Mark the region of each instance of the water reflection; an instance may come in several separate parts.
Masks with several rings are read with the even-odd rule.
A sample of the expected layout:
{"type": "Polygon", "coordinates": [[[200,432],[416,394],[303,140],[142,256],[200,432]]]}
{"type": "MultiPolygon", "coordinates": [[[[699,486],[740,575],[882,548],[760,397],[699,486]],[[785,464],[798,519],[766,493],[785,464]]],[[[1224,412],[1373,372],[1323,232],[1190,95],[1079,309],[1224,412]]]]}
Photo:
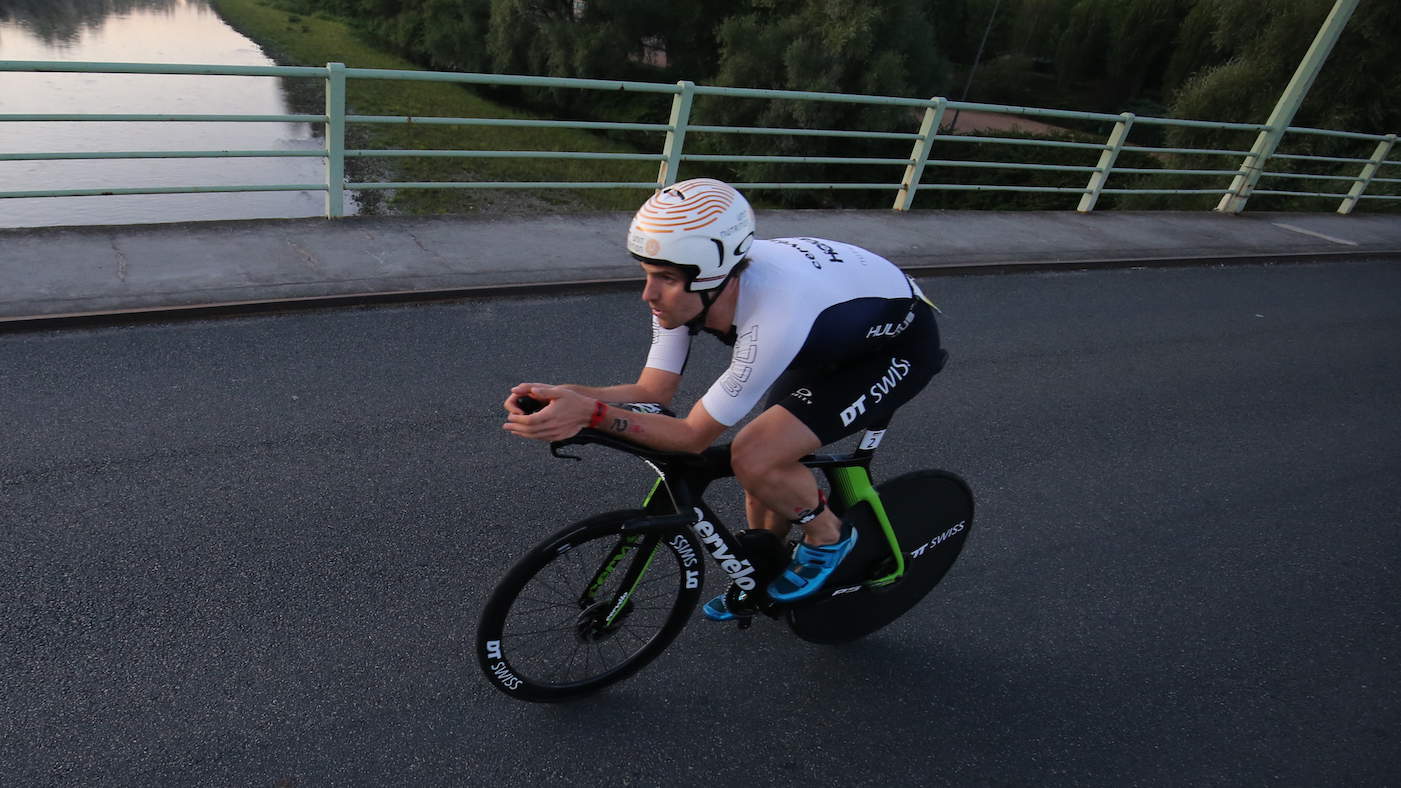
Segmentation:
{"type": "MultiPolygon", "coordinates": [[[[202,0],[0,0],[0,60],[199,63],[230,65],[273,65],[255,44],[228,27],[202,0]]],[[[277,115],[290,113],[284,80],[262,77],[0,72],[0,114],[164,114],[277,115]]],[[[320,149],[319,128],[303,123],[0,122],[0,152],[255,150],[320,149]]],[[[0,162],[0,192],[29,190],[322,183],[326,177],[321,159],[157,159],[0,162]]],[[[323,215],[323,191],[0,199],[0,227],[133,223],[323,215]]]]}
{"type": "Polygon", "coordinates": [[[129,13],[134,10],[170,12],[181,0],[0,0],[0,23],[12,22],[50,46],[66,46],[74,44],[85,29],[97,29],[110,16],[129,13]]]}

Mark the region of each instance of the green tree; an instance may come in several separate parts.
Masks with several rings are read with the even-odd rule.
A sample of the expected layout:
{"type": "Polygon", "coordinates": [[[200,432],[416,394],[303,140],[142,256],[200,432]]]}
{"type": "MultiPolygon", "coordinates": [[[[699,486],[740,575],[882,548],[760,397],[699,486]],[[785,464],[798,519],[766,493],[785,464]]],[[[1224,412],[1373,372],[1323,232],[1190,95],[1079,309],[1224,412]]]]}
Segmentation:
{"type": "MultiPolygon", "coordinates": [[[[920,0],[755,0],[749,10],[726,19],[719,27],[720,57],[715,82],[727,86],[927,98],[947,88],[949,68],[930,44],[935,34],[920,0]]],[[[919,113],[908,109],[809,101],[747,101],[727,99],[698,102],[696,122],[749,127],[912,131],[918,128],[919,113]]],[[[860,143],[849,138],[835,144],[831,138],[804,136],[700,135],[697,143],[717,152],[821,156],[908,155],[909,143],[860,143]]],[[[820,172],[808,165],[801,170],[802,180],[864,180],[872,175],[849,165],[833,165],[820,172]]],[[[736,177],[748,181],[781,180],[790,173],[783,165],[751,163],[736,167],[736,177]]],[[[879,180],[892,181],[888,168],[882,169],[879,180]]]]}
{"type": "MultiPolygon", "coordinates": [[[[491,0],[491,21],[487,44],[492,70],[503,73],[659,82],[687,79],[704,83],[715,70],[718,57],[716,31],[724,15],[741,6],[743,0],[718,0],[712,3],[669,5],[643,0],[591,0],[577,4],[570,0],[491,0]]],[[[608,114],[613,119],[656,119],[666,108],[658,105],[655,96],[589,94],[563,90],[518,92],[519,99],[583,116],[608,114]]]]}
{"type": "Polygon", "coordinates": [[[716,67],[717,55],[716,28],[724,17],[745,4],[740,0],[720,0],[708,3],[670,5],[644,0],[590,0],[577,4],[570,0],[491,0],[491,27],[487,43],[493,65],[498,71],[541,75],[613,79],[639,78],[704,80],[716,67]]]}
{"type": "Polygon", "coordinates": [[[490,26],[487,44],[492,70],[502,73],[560,76],[576,76],[569,68],[570,36],[574,21],[571,0],[491,0],[490,26]]]}
{"type": "Polygon", "coordinates": [[[407,0],[405,5],[384,29],[384,37],[411,56],[424,60],[429,67],[440,70],[463,71],[484,71],[491,65],[484,46],[489,30],[490,0],[407,0]]]}
{"type": "Polygon", "coordinates": [[[1071,9],[1075,6],[1076,0],[1013,0],[1005,10],[1009,29],[1006,45],[1006,53],[1023,55],[1036,59],[1053,60],[1056,56],[1064,30],[1071,16],[1071,9]]]}
{"type": "MultiPolygon", "coordinates": [[[[1249,0],[1204,0],[1184,27],[1198,33],[1210,27],[1212,47],[1194,52],[1207,62],[1197,70],[1181,59],[1172,64],[1174,74],[1190,73],[1175,94],[1172,107],[1175,117],[1248,122],[1264,122],[1304,55],[1333,4],[1332,0],[1277,0],[1271,6],[1272,14],[1263,20],[1254,12],[1259,6],[1249,0]]],[[[1338,41],[1293,122],[1297,125],[1389,134],[1401,127],[1401,81],[1394,78],[1394,53],[1401,44],[1401,18],[1386,3],[1366,2],[1360,4],[1338,41]]]]}
{"type": "MultiPolygon", "coordinates": [[[[1333,5],[1333,0],[1276,0],[1268,17],[1260,18],[1257,5],[1246,0],[1201,0],[1182,28],[1198,37],[1209,36],[1209,42],[1179,50],[1169,71],[1183,82],[1173,95],[1171,113],[1177,118],[1258,123],[1266,121],[1333,5]],[[1200,58],[1200,67],[1189,58],[1200,58]]],[[[1355,11],[1290,125],[1387,134],[1401,128],[1401,83],[1390,76],[1394,52],[1401,43],[1401,20],[1382,3],[1364,2],[1355,11]]],[[[1311,135],[1286,135],[1279,153],[1354,158],[1370,157],[1375,143],[1311,135]]],[[[1256,133],[1173,127],[1167,135],[1170,146],[1246,150],[1253,143],[1256,133]]],[[[1305,192],[1346,190],[1336,182],[1271,177],[1260,187],[1305,192]]],[[[1320,199],[1256,196],[1251,205],[1266,208],[1304,209],[1320,207],[1320,199]]],[[[1306,171],[1320,175],[1327,165],[1276,158],[1266,168],[1272,172],[1306,171]]],[[[1190,168],[1223,168],[1221,158],[1185,157],[1175,163],[1190,168]]],[[[1336,175],[1355,176],[1359,166],[1349,162],[1335,168],[1336,175]]],[[[1389,187],[1379,183],[1371,188],[1373,194],[1389,187]]],[[[1240,162],[1231,159],[1223,165],[1232,168],[1240,162]]]]}
{"type": "Polygon", "coordinates": [[[1070,82],[1091,82],[1096,84],[1096,106],[1086,109],[1115,110],[1149,92],[1156,94],[1172,53],[1172,43],[1183,21],[1189,14],[1192,0],[1079,0],[1066,11],[1065,21],[1056,52],[1056,70],[1063,86],[1070,82]]]}

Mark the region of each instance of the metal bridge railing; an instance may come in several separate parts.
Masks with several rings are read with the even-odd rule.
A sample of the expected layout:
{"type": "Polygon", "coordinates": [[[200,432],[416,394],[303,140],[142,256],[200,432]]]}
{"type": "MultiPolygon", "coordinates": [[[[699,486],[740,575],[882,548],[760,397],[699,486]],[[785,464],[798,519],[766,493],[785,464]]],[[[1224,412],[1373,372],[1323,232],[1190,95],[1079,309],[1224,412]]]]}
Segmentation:
{"type": "Polygon", "coordinates": [[[325,161],[326,179],[323,183],[38,190],[0,192],[3,198],[259,191],[323,191],[326,195],[326,216],[343,216],[346,190],[445,189],[655,189],[675,182],[687,162],[853,165],[888,167],[900,175],[883,182],[775,182],[735,183],[740,189],[893,191],[895,210],[908,211],[922,191],[996,191],[1076,195],[1078,212],[1093,211],[1102,195],[1229,195],[1241,206],[1252,194],[1339,199],[1338,213],[1349,214],[1362,199],[1396,200],[1401,194],[1367,194],[1370,184],[1401,184],[1401,177],[1381,177],[1384,168],[1401,165],[1390,159],[1398,136],[1290,127],[1285,134],[1318,135],[1376,144],[1368,158],[1275,153],[1260,157],[1248,150],[1133,145],[1128,142],[1134,127],[1152,126],[1252,132],[1270,131],[1266,125],[1169,119],[951,101],[942,97],[926,99],[813,92],[724,88],[684,82],[673,84],[501,75],[349,68],[334,62],[323,68],[56,62],[0,61],[0,71],[257,76],[323,80],[326,88],[325,114],[253,115],[101,114],[0,114],[0,130],[5,122],[260,122],[324,124],[324,150],[263,150],[121,151],[72,153],[0,153],[0,162],[73,159],[319,157],[325,161]],[[672,96],[670,116],[665,123],[346,115],[347,82],[351,80],[403,80],[615,92],[638,92],[672,96]],[[617,153],[582,151],[441,150],[346,149],[348,124],[395,124],[508,127],[643,132],[665,135],[659,152],[617,153]],[[346,158],[422,157],[656,161],[659,169],[655,181],[592,181],[346,182],[346,158]],[[906,109],[922,118],[918,129],[905,132],[705,125],[692,122],[694,100],[700,96],[754,100],[847,103],[906,109]],[[687,152],[685,142],[693,135],[769,135],[911,142],[910,153],[902,157],[735,155],[687,152]],[[950,134],[944,131],[943,119],[949,110],[990,112],[1032,119],[1113,124],[1104,142],[950,134]],[[1084,165],[935,158],[938,148],[968,144],[1086,151],[1084,165]],[[1087,176],[1084,186],[1053,186],[939,181],[936,176],[960,169],[1071,173],[1087,176]],[[1235,168],[1118,167],[1119,157],[1127,152],[1160,164],[1181,156],[1232,157],[1241,161],[1235,168]],[[1261,178],[1349,184],[1347,192],[1241,186],[1237,195],[1230,185],[1258,168],[1261,178]],[[1116,177],[1189,176],[1206,185],[1202,189],[1108,185],[1116,177]],[[1332,171],[1294,172],[1264,169],[1277,160],[1332,171]],[[1338,174],[1339,167],[1353,167],[1355,174],[1338,174]]]}

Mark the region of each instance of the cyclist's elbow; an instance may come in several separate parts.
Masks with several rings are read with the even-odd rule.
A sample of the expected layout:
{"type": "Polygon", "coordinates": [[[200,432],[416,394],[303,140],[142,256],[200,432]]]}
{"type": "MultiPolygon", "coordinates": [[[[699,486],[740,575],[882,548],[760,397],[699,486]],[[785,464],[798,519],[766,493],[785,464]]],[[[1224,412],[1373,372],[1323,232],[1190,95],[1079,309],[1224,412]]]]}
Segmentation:
{"type": "Polygon", "coordinates": [[[687,436],[677,448],[678,451],[695,454],[699,454],[711,446],[712,441],[704,438],[703,436],[697,436],[693,434],[688,434],[687,436]]]}
{"type": "Polygon", "coordinates": [[[680,420],[684,430],[684,435],[682,439],[683,446],[680,450],[692,453],[699,453],[710,447],[719,436],[725,431],[726,427],[709,416],[699,402],[687,419],[680,420]]]}
{"type": "Polygon", "coordinates": [[[643,396],[643,401],[656,403],[664,407],[668,407],[679,389],[680,375],[649,367],[644,369],[636,384],[638,390],[643,396]]]}

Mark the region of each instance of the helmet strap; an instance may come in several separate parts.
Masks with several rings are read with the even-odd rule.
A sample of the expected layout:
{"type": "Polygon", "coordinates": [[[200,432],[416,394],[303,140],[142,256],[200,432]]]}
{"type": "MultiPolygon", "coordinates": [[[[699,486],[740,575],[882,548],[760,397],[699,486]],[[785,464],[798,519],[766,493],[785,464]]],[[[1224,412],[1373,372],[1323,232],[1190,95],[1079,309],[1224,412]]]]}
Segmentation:
{"type": "Polygon", "coordinates": [[[690,337],[694,336],[703,330],[721,337],[726,336],[720,332],[705,328],[705,322],[712,306],[734,277],[734,273],[730,272],[718,287],[706,290],[695,291],[702,301],[702,310],[696,317],[686,323],[690,337]]]}
{"type": "Polygon", "coordinates": [[[686,323],[688,330],[690,336],[694,336],[704,329],[704,325],[709,311],[715,300],[714,291],[698,291],[697,294],[701,299],[703,307],[700,313],[694,318],[686,323]]]}

